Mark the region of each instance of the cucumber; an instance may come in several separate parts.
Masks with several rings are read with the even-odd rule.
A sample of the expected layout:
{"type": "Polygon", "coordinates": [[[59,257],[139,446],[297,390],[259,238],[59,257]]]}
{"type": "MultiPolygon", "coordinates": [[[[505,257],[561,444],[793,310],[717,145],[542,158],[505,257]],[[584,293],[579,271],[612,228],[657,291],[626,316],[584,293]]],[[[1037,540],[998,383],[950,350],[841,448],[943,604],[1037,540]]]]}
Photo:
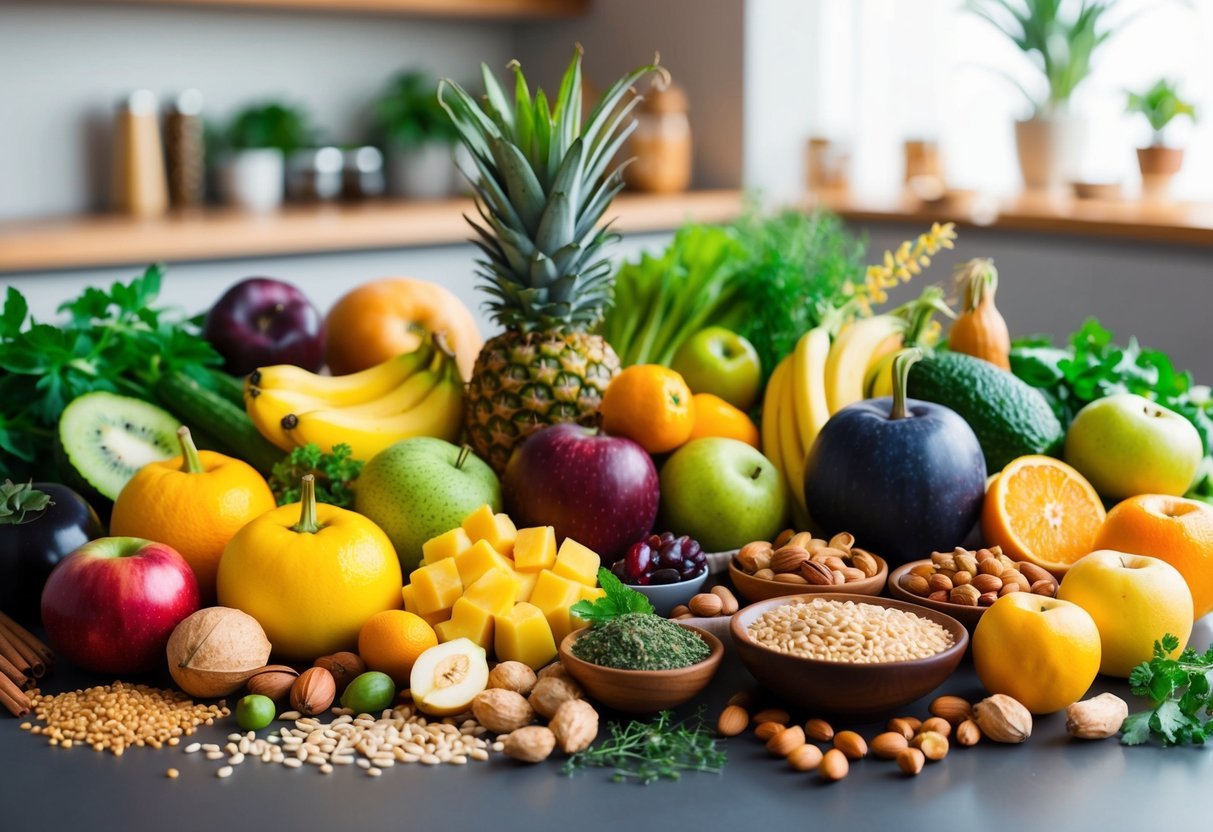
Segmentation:
{"type": "Polygon", "coordinates": [[[209,370],[205,372],[206,379],[201,380],[204,387],[216,393],[237,407],[243,410],[244,406],[244,389],[246,376],[234,376],[219,370],[209,370]]]}
{"type": "Polygon", "coordinates": [[[1064,436],[1063,427],[1041,393],[1012,374],[986,361],[959,353],[939,351],[923,359],[910,369],[908,384],[908,396],[950,407],[965,419],[979,439],[990,473],[1000,472],[1012,459],[1029,454],[1052,454],[1058,451],[1064,436]]]}
{"type": "Polygon", "coordinates": [[[245,461],[264,476],[269,476],[274,465],[283,459],[284,453],[262,436],[242,408],[181,372],[171,372],[164,375],[156,385],[156,394],[162,404],[188,426],[197,425],[204,436],[215,437],[208,444],[219,444],[214,449],[245,461]]]}

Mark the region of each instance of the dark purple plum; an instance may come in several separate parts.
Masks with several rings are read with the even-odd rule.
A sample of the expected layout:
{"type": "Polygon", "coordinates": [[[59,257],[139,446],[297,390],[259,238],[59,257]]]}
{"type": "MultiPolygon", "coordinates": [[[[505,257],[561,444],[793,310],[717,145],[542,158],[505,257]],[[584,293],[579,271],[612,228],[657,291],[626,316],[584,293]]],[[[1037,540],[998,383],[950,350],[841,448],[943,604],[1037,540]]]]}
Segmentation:
{"type": "Polygon", "coordinates": [[[247,278],[229,288],[208,312],[201,333],[224,358],[224,369],[234,375],[246,375],[259,367],[280,364],[293,364],[313,372],[319,370],[323,362],[324,320],[320,312],[298,288],[286,282],[266,277],[247,278]]]}

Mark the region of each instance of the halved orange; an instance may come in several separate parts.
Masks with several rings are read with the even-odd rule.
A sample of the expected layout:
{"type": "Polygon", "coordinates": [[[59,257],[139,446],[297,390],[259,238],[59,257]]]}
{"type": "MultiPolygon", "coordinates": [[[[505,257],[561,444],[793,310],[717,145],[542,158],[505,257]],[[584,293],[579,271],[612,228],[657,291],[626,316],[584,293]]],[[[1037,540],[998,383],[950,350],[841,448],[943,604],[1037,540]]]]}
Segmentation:
{"type": "Polygon", "coordinates": [[[1093,551],[1096,537],[1106,517],[1106,512],[1096,491],[1080,473],[1062,461],[1042,455],[1029,455],[1013,460],[989,486],[983,508],[982,529],[987,545],[999,545],[1011,559],[1030,561],[1060,577],[1079,559],[1093,551]]]}

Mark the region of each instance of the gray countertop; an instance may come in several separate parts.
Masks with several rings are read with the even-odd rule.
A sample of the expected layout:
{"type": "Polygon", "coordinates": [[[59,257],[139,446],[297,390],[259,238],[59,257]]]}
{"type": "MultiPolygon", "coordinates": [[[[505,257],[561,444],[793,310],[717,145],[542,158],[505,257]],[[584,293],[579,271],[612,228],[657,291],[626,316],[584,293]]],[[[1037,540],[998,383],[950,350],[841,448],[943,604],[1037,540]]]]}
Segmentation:
{"type": "MultiPolygon", "coordinates": [[[[983,830],[1084,830],[1209,823],[1205,800],[1213,774],[1213,749],[1125,748],[1114,740],[1082,743],[1067,738],[1062,714],[1038,719],[1033,737],[1023,746],[1000,746],[984,741],[974,748],[953,750],[944,761],[929,765],[916,779],[903,777],[892,762],[870,759],[854,764],[846,780],[828,785],[811,774],[792,772],[783,761],[771,758],[750,734],[726,741],[729,761],[723,775],[687,774],[681,781],[642,785],[610,782],[610,771],[593,770],[565,777],[556,761],[524,767],[496,754],[488,763],[438,767],[398,766],[373,779],[350,767],[326,776],[307,766],[296,770],[247,761],[226,781],[213,776],[220,764],[174,749],[132,749],[120,759],[85,748],[53,749],[3,714],[0,723],[0,828],[139,832],[167,827],[177,832],[219,829],[302,830],[396,829],[427,830],[572,828],[579,832],[634,830],[836,828],[845,823],[859,828],[953,830],[966,826],[983,830]],[[170,766],[180,770],[177,781],[164,776],[170,766]]],[[[704,698],[713,721],[729,695],[754,683],[730,653],[704,698]]],[[[967,662],[941,690],[976,699],[984,694],[967,662]]],[[[46,681],[48,692],[98,682],[63,669],[46,681]]],[[[1092,691],[1127,694],[1124,684],[1099,678],[1092,691]]],[[[199,739],[222,742],[232,723],[203,730],[199,739]]],[[[925,717],[927,699],[904,710],[925,717]]],[[[870,739],[881,726],[854,726],[870,739]]]]}

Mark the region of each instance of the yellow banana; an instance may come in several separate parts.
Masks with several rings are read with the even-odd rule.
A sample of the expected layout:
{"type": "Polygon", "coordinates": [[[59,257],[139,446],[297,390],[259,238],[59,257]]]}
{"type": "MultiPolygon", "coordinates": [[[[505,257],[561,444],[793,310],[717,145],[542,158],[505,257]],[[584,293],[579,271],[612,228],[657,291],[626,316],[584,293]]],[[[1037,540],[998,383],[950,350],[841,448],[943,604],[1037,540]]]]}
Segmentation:
{"type": "Polygon", "coordinates": [[[778,364],[769,378],[764,396],[762,415],[761,433],[763,453],[772,463],[778,471],[788,493],[789,502],[794,502],[791,495],[790,482],[787,477],[782,455],[780,431],[780,411],[784,406],[782,388],[788,365],[786,358],[778,364]]]}
{"type": "MultiPolygon", "coordinates": [[[[798,509],[803,511],[805,504],[804,477],[804,465],[807,452],[802,443],[801,435],[798,429],[794,399],[794,386],[792,377],[785,377],[781,391],[782,398],[779,414],[779,427],[781,451],[787,480],[793,497],[793,514],[798,509]]],[[[791,372],[792,355],[783,360],[791,372]]]]}
{"type": "Polygon", "coordinates": [[[363,371],[343,376],[326,376],[314,373],[292,365],[276,365],[257,369],[250,377],[249,385],[265,390],[287,390],[325,400],[334,408],[364,403],[380,398],[399,386],[408,378],[429,364],[433,356],[433,343],[428,340],[414,352],[403,354],[363,371]]]}
{"type": "Polygon", "coordinates": [[[464,388],[456,363],[451,362],[444,376],[414,408],[391,416],[371,416],[352,414],[343,409],[313,411],[300,415],[291,436],[298,445],[303,446],[310,442],[319,445],[326,452],[331,452],[333,446],[342,442],[351,445],[353,458],[366,460],[398,441],[417,436],[431,436],[453,441],[457,439],[462,427],[464,388]]]}
{"type": "Polygon", "coordinates": [[[263,436],[285,452],[295,448],[296,444],[289,433],[283,427],[283,419],[290,415],[331,406],[322,400],[287,390],[273,390],[256,387],[246,387],[245,395],[246,411],[254,425],[263,436]]]}
{"type": "Polygon", "coordinates": [[[802,446],[807,453],[819,432],[831,415],[825,388],[825,370],[830,350],[830,336],[827,328],[819,326],[804,334],[799,340],[793,352],[792,373],[792,394],[802,446]]]}
{"type": "Polygon", "coordinates": [[[826,393],[831,414],[864,398],[865,375],[872,360],[873,353],[882,347],[891,336],[904,332],[906,324],[902,318],[892,315],[879,315],[852,322],[842,330],[832,346],[826,364],[826,393]]]}
{"type": "Polygon", "coordinates": [[[896,352],[880,358],[867,373],[865,383],[865,391],[868,398],[878,398],[892,395],[892,365],[896,352]]]}
{"type": "MultiPolygon", "coordinates": [[[[353,416],[390,416],[410,410],[421,402],[441,381],[446,373],[445,359],[430,368],[410,376],[405,382],[394,390],[379,398],[363,404],[352,405],[341,409],[345,414],[353,416]]],[[[314,409],[331,409],[327,407],[314,409]]]]}

